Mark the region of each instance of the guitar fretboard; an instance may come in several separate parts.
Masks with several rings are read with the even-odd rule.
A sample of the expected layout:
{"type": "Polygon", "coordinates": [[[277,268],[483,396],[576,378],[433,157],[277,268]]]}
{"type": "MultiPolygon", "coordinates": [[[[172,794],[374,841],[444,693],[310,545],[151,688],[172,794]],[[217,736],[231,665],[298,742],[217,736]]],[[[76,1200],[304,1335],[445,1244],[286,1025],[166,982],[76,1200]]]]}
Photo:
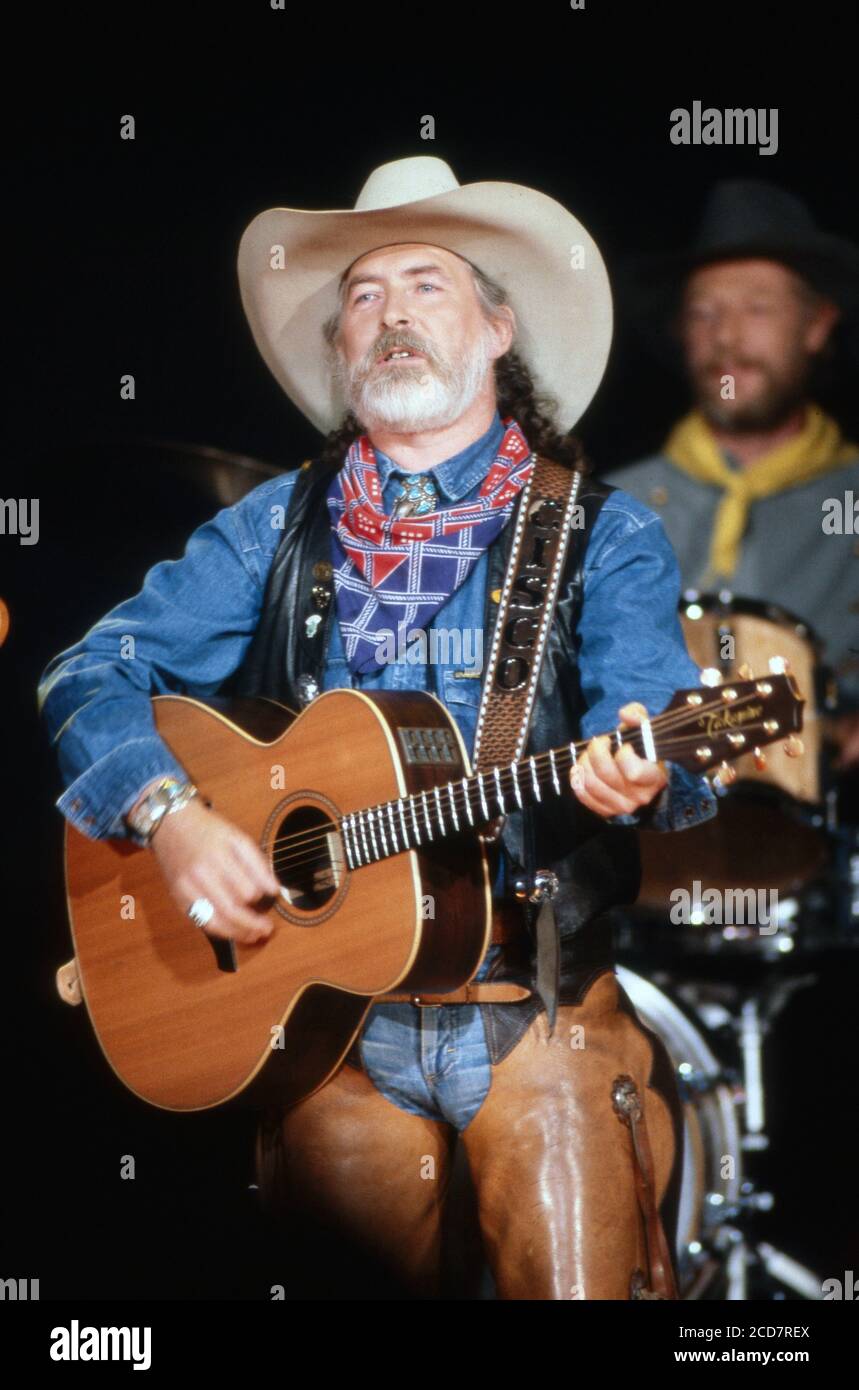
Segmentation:
{"type": "MultiPolygon", "coordinates": [[[[568,774],[587,744],[573,742],[547,752],[430,788],[349,814],[341,819],[339,827],[350,870],[458,833],[481,829],[499,816],[542,802],[545,796],[561,796],[569,787],[568,774]]],[[[617,749],[624,743],[632,743],[638,753],[644,753],[641,730],[615,730],[612,737],[617,749]]]]}
{"type": "MultiPolygon", "coordinates": [[[[339,829],[349,869],[355,869],[442,838],[477,830],[500,817],[566,792],[572,795],[568,774],[587,748],[587,740],[569,743],[545,752],[350,813],[339,820],[339,829]]],[[[627,744],[648,761],[668,760],[700,773],[752,751],[759,756],[759,747],[802,727],[802,701],[791,678],[783,673],[759,679],[746,679],[710,690],[679,691],[664,712],[628,729],[615,728],[609,735],[614,753],[627,744]]],[[[784,751],[797,755],[788,745],[784,751]]]]}

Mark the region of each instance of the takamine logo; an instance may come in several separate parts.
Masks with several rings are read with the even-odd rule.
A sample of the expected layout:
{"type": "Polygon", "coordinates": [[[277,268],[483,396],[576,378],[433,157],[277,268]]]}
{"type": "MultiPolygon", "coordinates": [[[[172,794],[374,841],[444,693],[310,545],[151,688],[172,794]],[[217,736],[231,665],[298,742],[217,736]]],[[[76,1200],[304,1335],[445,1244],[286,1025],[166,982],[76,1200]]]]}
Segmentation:
{"type": "Polygon", "coordinates": [[[708,737],[756,719],[763,713],[763,706],[752,706],[744,707],[734,710],[725,705],[715,712],[703,716],[698,722],[703,725],[708,737]]]}
{"type": "Polygon", "coordinates": [[[50,1355],[54,1361],[132,1361],[134,1371],[149,1369],[151,1364],[151,1328],[107,1327],[81,1326],[75,1318],[69,1327],[58,1326],[52,1329],[50,1355]]]}

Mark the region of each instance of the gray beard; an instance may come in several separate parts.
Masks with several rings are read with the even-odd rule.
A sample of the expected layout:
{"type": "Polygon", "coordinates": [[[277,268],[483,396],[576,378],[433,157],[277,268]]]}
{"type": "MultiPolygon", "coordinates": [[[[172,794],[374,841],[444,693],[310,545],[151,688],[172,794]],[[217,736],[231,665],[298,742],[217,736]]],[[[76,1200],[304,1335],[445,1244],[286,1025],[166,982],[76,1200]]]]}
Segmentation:
{"type": "Polygon", "coordinates": [[[451,365],[442,364],[441,370],[428,362],[418,367],[388,368],[373,381],[369,378],[362,364],[350,372],[344,369],[341,359],[338,365],[337,378],[346,406],[366,429],[382,426],[404,434],[444,428],[452,424],[468,410],[485,384],[492,363],[488,331],[475,352],[464,355],[451,365]]]}

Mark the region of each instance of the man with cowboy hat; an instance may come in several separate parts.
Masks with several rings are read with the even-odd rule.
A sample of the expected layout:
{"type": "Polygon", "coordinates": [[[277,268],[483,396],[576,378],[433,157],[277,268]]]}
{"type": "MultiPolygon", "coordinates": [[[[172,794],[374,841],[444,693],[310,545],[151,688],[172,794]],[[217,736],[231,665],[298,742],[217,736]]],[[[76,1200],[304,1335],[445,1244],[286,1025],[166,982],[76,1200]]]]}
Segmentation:
{"type": "MultiPolygon", "coordinates": [[[[497,610],[505,566],[502,543],[537,452],[583,469],[580,449],[569,433],[599,386],[611,341],[611,297],[600,250],[572,213],[534,189],[501,183],[460,184],[442,159],[417,156],[382,165],[368,178],[353,210],[315,212],[275,207],[256,216],[242,237],[238,264],[242,298],[258,348],[288,395],[327,437],[318,457],[261,485],[193,533],[182,560],[153,567],[140,591],[49,664],[40,683],[40,703],[68,785],[58,807],[83,833],[150,843],[176,903],[212,934],[251,945],[268,939],[275,919],[257,906],[280,887],[256,842],[192,796],[187,774],[154,730],[149,696],[159,691],[269,695],[297,709],[330,688],[428,689],[446,704],[472,750],[481,684],[450,654],[432,663],[385,658],[383,635],[406,619],[418,630],[480,631],[497,610]],[[137,660],[119,660],[118,633],[136,633],[137,660]],[[431,529],[432,546],[408,533],[417,517],[431,529]],[[557,403],[537,393],[531,371],[557,403]]],[[[442,1007],[376,1003],[345,1064],[325,1086],[292,1108],[263,1116],[256,1149],[262,1203],[295,1230],[301,1219],[378,1259],[412,1296],[439,1296],[443,1221],[455,1135],[461,1133],[474,1183],[483,1241],[499,1297],[546,1299],[676,1297],[672,1253],[682,1154],[682,1113],[666,1048],[640,1021],[616,978],[607,907],[635,899],[639,878],[634,823],[679,829],[715,814],[714,796],[704,779],[622,748],[615,758],[600,731],[665,708],[676,688],[698,683],[677,618],[677,565],[656,515],[623,493],[585,477],[578,495],[582,515],[546,644],[528,746],[549,748],[582,736],[590,741],[571,778],[575,796],[508,817],[495,861],[493,942],[474,980],[485,992],[475,1004],[462,989],[442,1007]],[[534,949],[530,891],[539,871],[555,878],[555,934],[534,949]],[[513,1003],[496,986],[512,980],[521,986],[513,1003]]]]}
{"type": "MultiPolygon", "coordinates": [[[[663,358],[684,369],[693,394],[694,408],[674,425],[659,453],[605,476],[658,511],[677,554],[685,587],[705,591],[732,590],[736,595],[778,604],[810,625],[823,640],[827,662],[834,668],[846,712],[859,708],[859,587],[856,582],[857,527],[854,508],[859,498],[859,448],[813,400],[825,370],[836,364],[835,339],[842,337],[841,362],[856,350],[859,327],[859,249],[845,239],[822,232],[799,197],[764,181],[743,179],[719,182],[710,193],[693,245],[683,254],[641,258],[631,278],[631,298],[639,324],[663,358]]],[[[847,712],[839,722],[842,768],[859,764],[859,715],[847,712]]]]}

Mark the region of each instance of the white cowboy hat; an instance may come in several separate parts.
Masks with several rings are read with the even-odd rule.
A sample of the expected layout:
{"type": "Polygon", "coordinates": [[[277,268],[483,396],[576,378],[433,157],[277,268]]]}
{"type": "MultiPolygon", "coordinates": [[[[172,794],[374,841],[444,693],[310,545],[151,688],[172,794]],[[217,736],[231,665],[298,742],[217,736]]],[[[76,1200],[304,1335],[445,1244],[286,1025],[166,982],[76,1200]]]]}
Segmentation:
{"type": "Polygon", "coordinates": [[[343,271],[362,255],[389,244],[415,242],[437,245],[467,258],[506,289],[519,326],[516,342],[534,376],[537,389],[550,392],[559,403],[557,422],[562,430],[572,429],[594,396],[604,372],[612,337],[612,301],[607,271],[596,244],[579,220],[551,197],[525,186],[497,181],[460,185],[446,161],[432,155],[390,161],[374,170],[362,188],[354,209],[326,211],[273,208],[258,214],[244,232],[238,251],[238,273],[242,300],[257,346],[270,369],[291,400],[324,434],[338,425],[344,413],[324,350],[322,324],[337,308],[338,281],[343,271]]]}

